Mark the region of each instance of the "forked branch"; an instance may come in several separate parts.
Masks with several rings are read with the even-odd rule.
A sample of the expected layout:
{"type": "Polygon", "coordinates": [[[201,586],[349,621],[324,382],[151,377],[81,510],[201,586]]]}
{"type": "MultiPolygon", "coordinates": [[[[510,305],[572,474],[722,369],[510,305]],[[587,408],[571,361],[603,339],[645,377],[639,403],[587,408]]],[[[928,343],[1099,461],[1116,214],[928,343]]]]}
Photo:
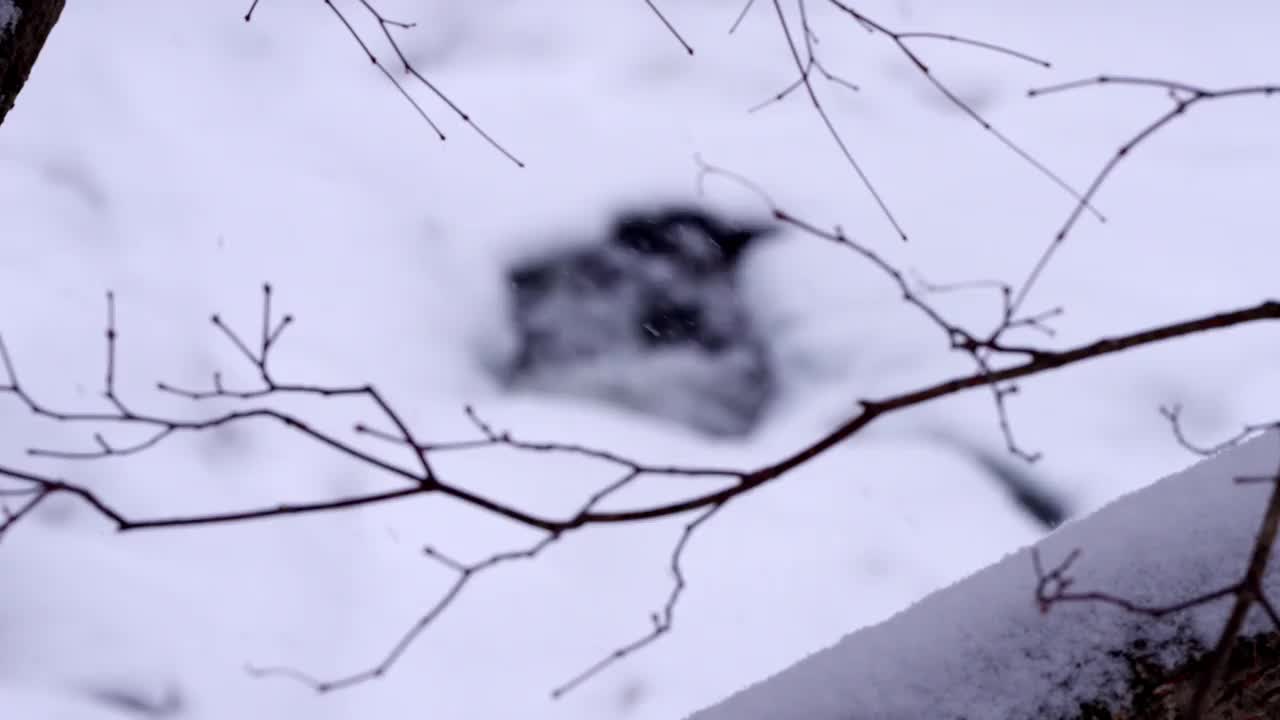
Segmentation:
{"type": "Polygon", "coordinates": [[[256,349],[216,316],[211,323],[257,371],[259,387],[231,390],[216,377],[211,390],[188,390],[161,383],[158,391],[185,397],[198,404],[211,399],[246,402],[246,406],[190,420],[137,412],[114,391],[118,332],[113,301],[109,300],[107,336],[106,410],[77,411],[56,409],[40,402],[22,385],[10,351],[0,338],[0,357],[7,377],[0,390],[38,416],[58,422],[90,426],[96,447],[82,451],[37,450],[40,455],[83,460],[144,451],[181,434],[263,419],[275,421],[333,451],[381,472],[394,482],[387,489],[318,501],[292,502],[220,513],[131,517],[86,486],[23,469],[0,466],[0,477],[13,483],[3,487],[0,535],[12,530],[49,496],[62,493],[79,499],[123,532],[221,524],[338,511],[438,494],[537,531],[541,539],[527,548],[502,552],[470,565],[433,549],[427,554],[458,574],[455,584],[394,644],[392,650],[370,669],[335,680],[318,680],[296,670],[260,667],[255,673],[294,677],[323,692],[382,676],[433,621],[443,613],[475,575],[516,560],[532,558],[570,532],[595,525],[639,522],[678,515],[694,514],[677,539],[671,554],[672,590],[648,633],[598,661],[556,690],[558,696],[617,661],[657,640],[672,628],[676,604],[686,583],[680,561],[694,533],[732,501],[776,480],[856,434],[881,417],[969,389],[1006,386],[1009,382],[1088,360],[1163,341],[1258,321],[1280,319],[1280,303],[1267,301],[1251,307],[1171,323],[1059,351],[985,347],[993,353],[1020,356],[1021,361],[875,400],[861,400],[855,413],[835,430],[773,463],[752,470],[652,464],[609,451],[568,443],[523,440],[498,430],[468,409],[479,438],[440,443],[421,440],[373,385],[329,385],[281,382],[269,370],[269,358],[289,320],[274,317],[270,287],[263,291],[263,314],[256,349]],[[535,513],[514,504],[478,495],[440,476],[429,460],[437,453],[474,451],[501,445],[526,452],[569,454],[616,468],[621,474],[584,500],[576,512],[560,517],[535,513]],[[368,420],[353,424],[351,439],[319,430],[304,418],[272,407],[272,401],[297,396],[364,399],[389,429],[376,429],[368,420]],[[720,486],[674,501],[616,509],[600,508],[601,501],[650,476],[702,477],[720,486]],[[396,462],[353,443],[358,436],[374,437],[408,452],[413,463],[396,462]],[[137,447],[112,444],[101,428],[147,428],[155,434],[137,447]]]}

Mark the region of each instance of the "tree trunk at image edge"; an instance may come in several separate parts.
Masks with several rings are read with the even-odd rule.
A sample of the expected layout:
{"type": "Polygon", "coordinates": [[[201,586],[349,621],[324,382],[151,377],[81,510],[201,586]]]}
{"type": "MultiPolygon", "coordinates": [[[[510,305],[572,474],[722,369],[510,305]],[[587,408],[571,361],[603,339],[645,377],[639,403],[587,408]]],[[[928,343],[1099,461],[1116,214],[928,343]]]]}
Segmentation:
{"type": "Polygon", "coordinates": [[[4,122],[8,112],[12,109],[49,34],[59,18],[64,6],[64,0],[0,0],[0,125],[4,122]]]}

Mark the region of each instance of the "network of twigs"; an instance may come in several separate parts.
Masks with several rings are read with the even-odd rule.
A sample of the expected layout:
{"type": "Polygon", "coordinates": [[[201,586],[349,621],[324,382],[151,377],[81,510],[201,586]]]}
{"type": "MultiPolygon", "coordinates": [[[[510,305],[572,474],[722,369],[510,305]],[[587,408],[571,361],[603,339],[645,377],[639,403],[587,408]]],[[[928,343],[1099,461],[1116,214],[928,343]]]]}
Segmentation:
{"type": "Polygon", "coordinates": [[[33,414],[50,420],[102,428],[92,432],[93,447],[86,449],[30,448],[31,456],[82,461],[139,454],[177,435],[269,418],[329,449],[381,472],[396,484],[384,490],[318,501],[280,504],[219,513],[131,517],[82,484],[20,468],[0,465],[0,475],[18,483],[5,489],[0,538],[47,499],[59,494],[77,497],[123,532],[222,524],[342,510],[429,495],[444,496],[543,533],[541,539],[528,547],[497,553],[475,564],[465,564],[432,547],[425,554],[458,574],[454,585],[397,641],[387,655],[371,667],[343,678],[319,680],[289,668],[259,668],[257,674],[282,674],[301,680],[320,692],[336,689],[382,676],[478,573],[515,560],[531,559],[570,532],[594,525],[628,523],[680,515],[690,516],[669,556],[673,584],[662,610],[653,615],[652,630],[601,659],[554,691],[557,696],[669,631],[685,580],[681,567],[682,556],[695,531],[733,500],[778,479],[864,429],[880,417],[969,389],[992,386],[1156,342],[1260,320],[1280,319],[1280,303],[1268,301],[1252,307],[1185,320],[1058,351],[1008,347],[974,339],[974,348],[1019,357],[1023,360],[883,398],[858,400],[857,412],[835,430],[773,463],[754,469],[742,469],[650,464],[604,450],[568,443],[525,441],[489,425],[468,407],[466,411],[478,432],[475,439],[440,443],[419,439],[386,397],[370,384],[330,385],[280,381],[270,370],[270,358],[293,316],[274,317],[271,286],[263,287],[262,322],[256,341],[247,340],[215,314],[210,323],[256,368],[257,387],[228,389],[216,373],[207,389],[188,389],[161,382],[154,389],[197,402],[212,400],[244,401],[247,406],[190,419],[141,412],[116,390],[118,330],[112,295],[107,295],[106,356],[102,396],[107,409],[88,411],[56,409],[38,400],[23,383],[9,349],[0,338],[0,358],[6,375],[0,391],[16,399],[33,414]],[[430,458],[441,453],[473,451],[497,446],[532,452],[572,454],[604,462],[618,468],[618,475],[584,500],[576,512],[562,518],[540,515],[471,492],[439,475],[430,458]],[[273,406],[271,402],[291,396],[364,399],[376,418],[353,423],[349,437],[327,433],[301,417],[273,406]],[[604,500],[649,475],[723,479],[722,487],[679,500],[618,510],[597,509],[604,500]],[[362,448],[355,441],[357,436],[373,437],[404,449],[409,462],[392,460],[362,448]],[[143,440],[124,445],[111,442],[108,429],[123,427],[150,431],[143,440]]]}
{"type": "MultiPolygon", "coordinates": [[[[944,334],[947,348],[972,358],[974,372],[883,397],[852,400],[850,416],[833,430],[771,463],[754,468],[655,465],[601,449],[565,442],[529,441],[495,427],[466,407],[476,436],[457,442],[431,442],[418,436],[387,397],[371,384],[334,385],[280,380],[271,370],[272,353],[293,321],[275,311],[271,286],[263,288],[261,324],[253,335],[238,332],[214,314],[211,324],[256,371],[253,387],[229,388],[216,373],[208,388],[192,389],[157,382],[156,391],[195,402],[212,401],[239,403],[234,410],[217,410],[195,420],[143,412],[116,390],[118,327],[113,296],[107,294],[106,346],[102,396],[105,410],[66,410],[43,403],[23,383],[13,355],[0,337],[0,391],[42,418],[92,428],[89,449],[31,448],[29,455],[64,460],[91,460],[142,453],[177,436],[257,420],[270,419],[334,452],[379,471],[391,483],[384,490],[309,502],[289,502],[218,513],[135,517],[122,512],[86,485],[23,468],[1,465],[0,540],[49,498],[60,495],[77,498],[123,532],[233,523],[329,512],[429,496],[443,496],[541,533],[538,541],[466,564],[433,547],[424,554],[457,575],[454,582],[375,663],[344,677],[319,679],[292,667],[258,667],[254,674],[290,676],[322,693],[383,676],[480,573],[514,561],[531,559],[575,531],[598,525],[639,522],[678,516],[687,519],[674,540],[669,559],[671,586],[648,631],[591,664],[552,691],[557,697],[670,631],[686,581],[681,563],[694,534],[726,506],[853,437],[879,419],[963,391],[984,388],[992,393],[998,425],[1010,452],[1030,462],[1038,457],[1015,442],[1006,402],[1023,379],[1093,359],[1173,339],[1280,317],[1280,301],[1266,300],[1251,306],[1174,321],[1064,349],[1053,349],[1011,339],[1024,330],[1052,336],[1051,321],[1062,308],[1027,311],[1027,299],[1057,251],[1105,183],[1130,152],[1190,110],[1215,100],[1276,95],[1280,84],[1215,89],[1151,78],[1105,75],[1028,91],[1032,97],[1105,85],[1157,90],[1168,95],[1173,105],[1121,144],[1080,193],[980,116],[935,76],[911,45],[919,41],[951,42],[1049,67],[1049,62],[988,42],[937,32],[906,32],[890,29],[840,0],[818,0],[833,7],[871,34],[887,40],[943,95],[992,136],[1075,197],[1075,204],[1021,283],[962,283],[944,286],[918,282],[841,228],[800,219],[775,204],[756,183],[699,160],[701,176],[728,177],[755,190],[778,221],[801,233],[845,247],[882,272],[889,286],[944,334]],[[616,472],[566,516],[543,515],[471,492],[436,471],[432,459],[446,453],[472,452],[501,446],[527,452],[581,456],[612,466],[616,472]],[[297,396],[363,400],[372,415],[352,423],[349,434],[333,434],[273,404],[297,396]],[[929,298],[940,291],[974,287],[995,289],[1002,305],[989,330],[975,331],[951,321],[929,298]],[[602,509],[605,501],[644,478],[655,476],[701,477],[720,484],[677,500],[619,509],[602,509]],[[141,441],[118,445],[110,435],[123,427],[148,433],[141,441]],[[386,454],[368,451],[358,438],[373,438],[386,444],[386,454]]],[[[1248,608],[1257,603],[1276,621],[1276,613],[1260,584],[1280,516],[1280,491],[1276,489],[1257,537],[1249,570],[1239,582],[1170,607],[1143,607],[1102,592],[1072,592],[1069,572],[1077,554],[1046,571],[1037,558],[1038,598],[1044,608],[1066,601],[1105,601],[1147,615],[1160,615],[1234,595],[1237,605],[1213,655],[1216,671],[1207,673],[1189,717],[1198,718],[1248,608]]],[[[866,175],[819,99],[814,73],[848,90],[857,87],[828,70],[816,51],[817,37],[805,0],[797,0],[792,14],[777,0],[769,0],[799,77],[760,106],[784,100],[802,88],[822,123],[902,239],[908,236],[866,175]]],[[[369,0],[355,0],[402,66],[403,73],[429,90],[468,126],[517,165],[521,163],[410,63],[395,36],[414,24],[387,19],[369,0]]],[[[323,0],[370,60],[443,140],[444,133],[392,71],[378,60],[371,41],[337,4],[323,0]]],[[[1271,425],[1254,425],[1222,445],[1203,449],[1186,441],[1175,409],[1165,410],[1177,437],[1189,448],[1209,454],[1271,425]]],[[[693,49],[651,1],[646,2],[690,55],[693,49]]],[[[736,28],[755,3],[750,0],[730,28],[736,28]]],[[[259,2],[254,0],[244,18],[250,21],[259,2]]]]}

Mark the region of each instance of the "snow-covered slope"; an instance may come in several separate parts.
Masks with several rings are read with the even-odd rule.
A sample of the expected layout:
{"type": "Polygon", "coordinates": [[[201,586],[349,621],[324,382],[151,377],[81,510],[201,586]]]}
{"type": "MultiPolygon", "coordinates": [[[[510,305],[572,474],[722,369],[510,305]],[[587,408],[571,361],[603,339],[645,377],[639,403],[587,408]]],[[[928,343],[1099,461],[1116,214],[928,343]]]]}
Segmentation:
{"type": "MultiPolygon", "coordinates": [[[[934,593],[882,623],[853,632],[834,645],[694,716],[690,720],[944,720],[1044,720],[1077,717],[1082,704],[1094,701],[1121,702],[1133,676],[1129,659],[1137,646],[1169,668],[1181,664],[1192,650],[1215,645],[1234,597],[1156,619],[1102,602],[1062,602],[1043,615],[1035,603],[1037,579],[1029,549],[1023,549],[947,588],[934,593]]],[[[1100,592],[1147,607],[1170,606],[1234,584],[1243,577],[1272,487],[1268,482],[1235,483],[1236,478],[1280,477],[1280,434],[1272,431],[1118,500],[1086,518],[1071,522],[1035,545],[1050,570],[1077,549],[1082,555],[1070,568],[1074,592],[1100,592]]],[[[1257,607],[1244,634],[1274,629],[1257,607]]],[[[1280,572],[1271,571],[1262,585],[1270,598],[1280,589],[1280,572]]]]}

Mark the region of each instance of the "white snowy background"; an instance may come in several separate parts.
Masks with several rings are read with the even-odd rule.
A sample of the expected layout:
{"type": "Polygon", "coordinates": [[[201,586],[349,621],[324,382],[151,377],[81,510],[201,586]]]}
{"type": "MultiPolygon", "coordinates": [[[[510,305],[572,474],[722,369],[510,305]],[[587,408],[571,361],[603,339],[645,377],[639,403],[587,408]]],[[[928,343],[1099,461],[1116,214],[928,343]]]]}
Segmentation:
{"type": "MultiPolygon", "coordinates": [[[[760,3],[733,37],[725,32],[741,5],[729,1],[665,2],[668,15],[698,51],[688,58],[641,2],[383,1],[388,16],[420,21],[403,39],[416,64],[529,167],[518,170],[420,91],[450,139],[439,144],[320,2],[265,2],[250,25],[232,3],[82,0],[70,3],[0,135],[0,325],[25,384],[51,403],[89,408],[99,403],[105,290],[118,293],[122,391],[139,406],[183,412],[184,405],[148,391],[156,380],[202,384],[216,368],[247,382],[248,368],[206,321],[211,311],[252,329],[263,280],[275,284],[279,305],[298,317],[275,358],[279,377],[314,382],[376,382],[427,438],[470,437],[461,406],[473,402],[490,421],[528,437],[579,441],[644,456],[753,466],[797,447],[847,415],[855,398],[881,395],[970,370],[876,273],[850,253],[798,235],[767,246],[749,262],[746,290],[779,351],[785,394],[755,436],[713,444],[678,428],[591,404],[501,394],[484,368],[505,345],[501,263],[526,248],[598,232],[616,207],[696,196],[694,154],[756,180],[793,214],[848,232],[933,281],[1023,277],[1073,202],[944,101],[891,45],[830,14],[816,16],[824,62],[864,89],[824,88],[829,111],[913,240],[898,242],[801,97],[748,115],[745,111],[795,78],[793,64],[767,4],[760,3]]],[[[989,396],[977,391],[904,414],[731,506],[696,536],[685,560],[690,583],[671,635],[558,702],[547,691],[647,627],[668,592],[667,560],[682,520],[576,533],[535,563],[505,567],[479,580],[384,679],[322,698],[288,681],[247,678],[244,664],[283,664],[328,677],[371,665],[453,578],[419,553],[426,542],[472,559],[532,539],[508,525],[436,500],[259,524],[117,536],[75,503],[54,504],[0,543],[0,716],[27,718],[127,718],[88,698],[108,691],[181,700],[182,718],[681,718],[1036,539],[1040,533],[965,456],[929,438],[940,427],[995,449],[1001,444],[989,396]]],[[[1280,159],[1276,103],[1250,99],[1202,106],[1132,156],[1097,199],[1110,223],[1082,222],[1032,297],[1044,307],[1066,305],[1054,343],[1064,345],[1273,296],[1280,159]]],[[[1162,93],[1106,88],[1028,102],[1025,88],[1105,72],[1154,75],[1217,86],[1279,79],[1278,7],[1258,0],[1213,4],[1085,1],[1056,7],[989,0],[959,3],[873,2],[859,7],[894,28],[948,31],[1007,44],[1053,60],[1049,71],[970,48],[918,45],[937,73],[997,125],[1074,183],[1083,186],[1119,143],[1168,106],[1162,93]]],[[[1152,348],[1033,379],[1010,407],[1022,443],[1046,455],[1035,471],[1083,512],[1189,463],[1155,407],[1182,400],[1191,432],[1213,438],[1276,410],[1275,333],[1256,327],[1152,348]]],[[[138,514],[239,507],[352,492],[382,479],[268,426],[191,437],[130,461],[31,465],[76,478],[138,514]]],[[[448,460],[449,478],[553,508],[605,477],[595,464],[493,451],[448,460]]],[[[91,447],[86,431],[34,422],[14,401],[0,402],[0,458],[16,465],[26,446],[91,447]]],[[[703,200],[714,207],[763,212],[750,192],[713,180],[703,200]]],[[[994,297],[948,296],[941,305],[958,318],[991,321],[994,297]]],[[[365,411],[339,403],[307,410],[339,430],[365,411]]]]}

